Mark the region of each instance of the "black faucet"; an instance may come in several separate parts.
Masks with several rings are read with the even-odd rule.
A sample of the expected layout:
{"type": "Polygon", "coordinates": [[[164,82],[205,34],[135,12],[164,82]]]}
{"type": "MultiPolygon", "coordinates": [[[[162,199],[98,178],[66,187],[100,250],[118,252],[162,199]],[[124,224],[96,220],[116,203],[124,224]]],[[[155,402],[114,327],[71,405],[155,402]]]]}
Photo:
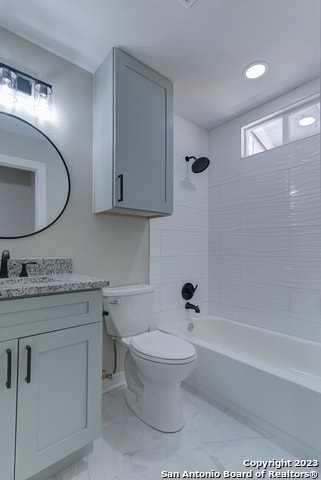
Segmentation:
{"type": "Polygon", "coordinates": [[[0,274],[0,278],[8,278],[8,263],[7,263],[10,258],[10,252],[7,250],[3,250],[1,260],[0,274]]]}
{"type": "Polygon", "coordinates": [[[186,302],[185,307],[186,310],[191,309],[195,311],[196,313],[200,313],[200,309],[199,306],[189,303],[191,302],[186,302]]]}
{"type": "Polygon", "coordinates": [[[21,264],[22,268],[21,269],[21,273],[20,271],[19,277],[28,277],[27,265],[34,265],[38,263],[34,261],[30,261],[32,262],[26,262],[21,264]]]}

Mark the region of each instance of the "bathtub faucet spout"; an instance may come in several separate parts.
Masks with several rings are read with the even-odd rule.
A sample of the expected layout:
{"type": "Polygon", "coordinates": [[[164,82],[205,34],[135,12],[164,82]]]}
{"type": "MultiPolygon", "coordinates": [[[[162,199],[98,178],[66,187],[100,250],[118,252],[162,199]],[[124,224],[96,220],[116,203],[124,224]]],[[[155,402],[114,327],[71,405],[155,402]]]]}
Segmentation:
{"type": "Polygon", "coordinates": [[[186,310],[191,309],[195,311],[196,313],[200,313],[200,309],[199,306],[189,303],[191,302],[186,302],[185,307],[186,310]]]}

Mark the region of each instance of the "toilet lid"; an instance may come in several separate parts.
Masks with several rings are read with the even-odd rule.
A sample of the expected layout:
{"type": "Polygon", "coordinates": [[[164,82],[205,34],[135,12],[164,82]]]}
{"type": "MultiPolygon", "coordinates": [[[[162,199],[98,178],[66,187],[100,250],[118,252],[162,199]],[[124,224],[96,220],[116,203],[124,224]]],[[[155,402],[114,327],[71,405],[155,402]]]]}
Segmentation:
{"type": "Polygon", "coordinates": [[[166,362],[167,363],[186,363],[186,361],[192,361],[196,356],[196,352],[194,346],[190,343],[176,336],[158,331],[152,331],[132,337],[130,344],[131,349],[136,353],[145,358],[149,357],[155,361],[157,360],[166,362]]]}

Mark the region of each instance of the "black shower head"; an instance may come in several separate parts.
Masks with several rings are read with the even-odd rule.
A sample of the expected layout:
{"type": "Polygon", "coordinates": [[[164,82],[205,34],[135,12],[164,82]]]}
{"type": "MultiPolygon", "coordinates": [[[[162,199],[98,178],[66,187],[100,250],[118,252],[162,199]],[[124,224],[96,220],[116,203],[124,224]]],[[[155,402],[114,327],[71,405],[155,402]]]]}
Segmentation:
{"type": "Polygon", "coordinates": [[[197,158],[194,156],[186,156],[185,159],[188,163],[190,159],[194,159],[194,161],[191,168],[194,173],[200,173],[207,169],[210,163],[210,160],[206,157],[201,157],[197,158]]]}

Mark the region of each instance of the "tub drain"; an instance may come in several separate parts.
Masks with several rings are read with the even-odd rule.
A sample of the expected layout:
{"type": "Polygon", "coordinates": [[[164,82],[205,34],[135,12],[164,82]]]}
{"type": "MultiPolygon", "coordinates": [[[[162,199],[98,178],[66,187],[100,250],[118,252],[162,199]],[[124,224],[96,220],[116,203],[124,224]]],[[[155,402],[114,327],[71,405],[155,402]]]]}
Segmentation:
{"type": "Polygon", "coordinates": [[[193,331],[194,330],[194,326],[192,322],[189,322],[187,328],[189,332],[193,331]]]}

